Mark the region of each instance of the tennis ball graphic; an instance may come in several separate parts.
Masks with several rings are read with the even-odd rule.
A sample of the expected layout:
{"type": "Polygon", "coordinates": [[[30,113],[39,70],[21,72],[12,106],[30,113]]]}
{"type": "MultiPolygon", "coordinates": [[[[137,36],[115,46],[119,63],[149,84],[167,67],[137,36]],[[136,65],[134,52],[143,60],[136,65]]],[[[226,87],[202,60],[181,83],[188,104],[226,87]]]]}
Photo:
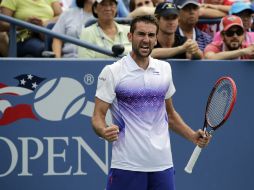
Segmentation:
{"type": "Polygon", "coordinates": [[[49,81],[39,88],[35,95],[35,99],[34,108],[37,114],[41,117],[47,120],[54,121],[60,121],[71,117],[80,111],[84,104],[85,100],[85,90],[83,86],[78,81],[71,78],[63,77],[57,79],[53,79],[49,81]]]}

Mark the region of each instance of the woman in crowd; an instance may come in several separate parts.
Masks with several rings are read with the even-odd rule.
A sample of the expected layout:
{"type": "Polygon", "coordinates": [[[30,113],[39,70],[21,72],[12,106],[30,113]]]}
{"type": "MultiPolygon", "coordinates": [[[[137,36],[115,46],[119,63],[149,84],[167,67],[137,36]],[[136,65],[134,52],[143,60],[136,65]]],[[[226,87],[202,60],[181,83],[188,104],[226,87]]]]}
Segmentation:
{"type": "MultiPolygon", "coordinates": [[[[99,46],[103,48],[111,51],[113,45],[120,44],[124,46],[125,50],[124,54],[127,54],[131,49],[131,45],[128,39],[127,35],[129,31],[129,26],[121,24],[115,23],[114,19],[117,13],[117,6],[118,0],[96,0],[92,7],[94,17],[98,18],[97,22],[89,27],[83,29],[80,36],[80,39],[92,44],[99,46]]],[[[78,47],[78,53],[79,57],[91,59],[94,58],[108,58],[110,57],[86,48],[78,47]]]]}
{"type": "MultiPolygon", "coordinates": [[[[80,35],[81,31],[88,19],[89,19],[93,17],[92,12],[92,6],[94,2],[94,0],[76,0],[77,7],[72,8],[62,14],[59,19],[55,25],[53,29],[53,31],[61,34],[70,36],[78,39],[80,35]]],[[[77,46],[73,44],[68,42],[64,42],[60,39],[54,38],[53,41],[52,48],[56,58],[65,57],[77,57],[77,46]]]]}
{"type": "MultiPolygon", "coordinates": [[[[48,23],[56,21],[56,20],[62,11],[61,6],[58,0],[2,0],[1,6],[2,14],[34,24],[40,26],[47,26],[48,23]]],[[[35,57],[41,57],[42,52],[44,49],[44,42],[43,37],[41,34],[33,32],[27,29],[18,28],[17,39],[17,53],[18,57],[30,56],[35,57]]],[[[8,31],[10,27],[10,24],[6,22],[0,22],[0,31],[8,31]]]]}

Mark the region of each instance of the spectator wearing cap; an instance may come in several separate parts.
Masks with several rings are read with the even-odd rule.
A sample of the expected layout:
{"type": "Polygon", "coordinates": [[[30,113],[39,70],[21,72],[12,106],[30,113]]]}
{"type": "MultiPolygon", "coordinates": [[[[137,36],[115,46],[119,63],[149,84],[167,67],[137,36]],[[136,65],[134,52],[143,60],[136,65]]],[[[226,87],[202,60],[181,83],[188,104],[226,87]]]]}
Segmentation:
{"type": "Polygon", "coordinates": [[[212,41],[212,37],[206,33],[197,28],[196,25],[198,21],[199,17],[199,4],[197,0],[176,0],[176,5],[179,10],[179,26],[176,32],[176,33],[182,35],[180,36],[185,36],[189,39],[191,39],[197,42],[200,50],[203,51],[207,44],[208,44],[212,41]]]}
{"type": "Polygon", "coordinates": [[[239,16],[242,20],[244,28],[246,31],[251,32],[251,27],[253,19],[252,21],[252,15],[254,12],[253,8],[250,3],[246,2],[238,1],[239,2],[235,2],[231,7],[230,12],[229,10],[229,15],[234,15],[239,16]]]}
{"type": "Polygon", "coordinates": [[[222,29],[220,33],[223,40],[219,41],[213,42],[206,47],[204,51],[204,55],[206,59],[221,60],[243,59],[252,59],[254,55],[254,45],[249,44],[245,42],[244,41],[245,32],[244,28],[243,23],[240,17],[233,15],[228,15],[230,16],[223,17],[221,22],[222,26],[222,29]]]}
{"type": "MultiPolygon", "coordinates": [[[[242,20],[244,28],[245,32],[246,30],[245,41],[248,43],[253,44],[254,42],[254,32],[251,32],[252,19],[252,15],[254,12],[254,10],[250,3],[244,2],[240,1],[242,2],[235,2],[231,7],[229,13],[230,15],[234,15],[239,16],[242,20]]],[[[220,33],[221,32],[217,32],[215,36],[214,37],[213,41],[222,41],[222,39],[220,33]]]]}
{"type": "Polygon", "coordinates": [[[159,25],[159,30],[157,36],[157,44],[153,50],[151,55],[155,58],[160,58],[164,59],[168,58],[179,59],[187,59],[185,58],[192,59],[201,59],[202,57],[202,52],[199,48],[198,45],[194,40],[175,34],[175,32],[178,26],[178,20],[179,12],[173,3],[165,2],[163,3],[159,3],[156,8],[155,12],[155,16],[157,17],[159,25]]]}
{"type": "MultiPolygon", "coordinates": [[[[127,54],[131,49],[131,45],[128,39],[127,35],[129,31],[129,26],[116,23],[114,19],[117,13],[117,6],[118,0],[96,0],[92,6],[92,10],[94,17],[98,18],[96,23],[88,27],[83,29],[80,36],[80,39],[108,50],[112,50],[112,45],[120,44],[124,45],[125,49],[124,54],[127,54]]],[[[86,48],[80,47],[78,49],[78,57],[83,58],[91,59],[96,58],[111,58],[108,56],[86,48]]]]}
{"type": "MultiPolygon", "coordinates": [[[[52,30],[57,33],[64,35],[67,35],[78,39],[80,35],[81,31],[88,19],[92,18],[93,17],[92,12],[92,6],[94,2],[94,0],[75,0],[77,5],[77,7],[71,8],[68,10],[62,13],[52,30]]],[[[71,43],[62,41],[62,40],[55,38],[53,40],[52,48],[56,58],[62,58],[60,57],[69,58],[78,57],[77,52],[77,46],[71,43]]]]}

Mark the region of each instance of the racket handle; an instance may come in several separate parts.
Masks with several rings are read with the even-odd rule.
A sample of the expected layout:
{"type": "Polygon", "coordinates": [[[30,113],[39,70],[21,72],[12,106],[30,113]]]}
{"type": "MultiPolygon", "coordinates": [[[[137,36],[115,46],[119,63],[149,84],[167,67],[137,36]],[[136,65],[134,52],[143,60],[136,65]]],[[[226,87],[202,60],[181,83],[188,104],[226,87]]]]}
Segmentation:
{"type": "Polygon", "coordinates": [[[196,146],[186,166],[184,170],[188,173],[191,174],[194,166],[199,156],[202,149],[203,148],[201,148],[198,146],[196,146]]]}

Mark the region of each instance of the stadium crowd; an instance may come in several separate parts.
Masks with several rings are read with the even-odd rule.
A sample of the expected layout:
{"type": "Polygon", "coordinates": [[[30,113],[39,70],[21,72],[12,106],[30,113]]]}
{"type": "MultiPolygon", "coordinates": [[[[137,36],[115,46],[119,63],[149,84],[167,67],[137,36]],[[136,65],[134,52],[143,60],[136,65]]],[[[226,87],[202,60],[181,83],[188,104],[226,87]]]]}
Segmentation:
{"type": "MultiPolygon", "coordinates": [[[[131,47],[127,35],[129,28],[128,24],[116,22],[115,18],[123,18],[128,20],[141,15],[154,15],[158,19],[159,27],[157,38],[157,44],[152,52],[152,57],[162,59],[211,59],[218,60],[241,59],[253,59],[254,53],[254,45],[253,18],[254,8],[251,1],[245,0],[0,0],[0,14],[5,15],[43,27],[48,27],[49,23],[53,32],[69,36],[106,49],[111,50],[113,45],[120,45],[124,46],[123,54],[127,54],[131,47]],[[207,20],[216,20],[220,22],[200,23],[199,21],[204,18],[207,20]],[[91,24],[85,24],[92,20],[91,24]]],[[[45,35],[23,28],[17,27],[17,57],[42,57],[45,46],[45,35]]],[[[57,58],[85,58],[89,59],[102,58],[110,58],[103,54],[54,38],[51,43],[53,55],[57,58]]],[[[5,22],[0,20],[0,57],[8,57],[8,48],[10,23],[5,22]]]]}

